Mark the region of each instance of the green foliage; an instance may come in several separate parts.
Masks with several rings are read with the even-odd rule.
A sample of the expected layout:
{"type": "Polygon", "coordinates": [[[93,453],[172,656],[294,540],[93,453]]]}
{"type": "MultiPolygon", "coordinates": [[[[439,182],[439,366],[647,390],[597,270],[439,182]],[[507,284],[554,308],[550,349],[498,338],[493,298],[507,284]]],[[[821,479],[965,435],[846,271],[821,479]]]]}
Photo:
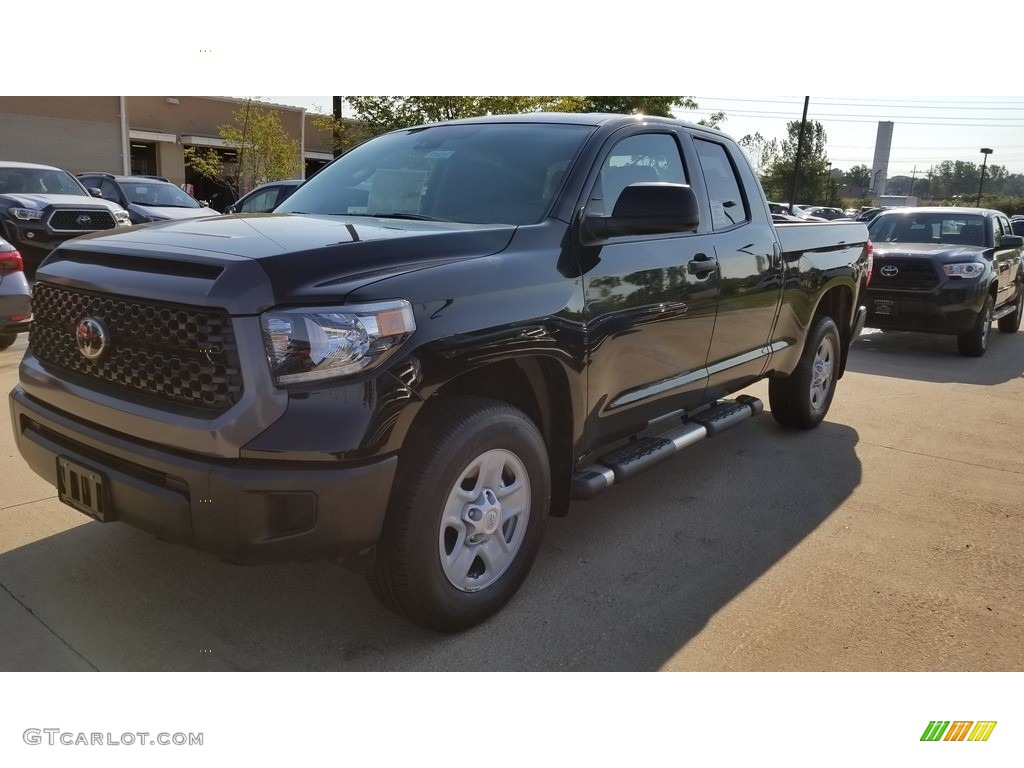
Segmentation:
{"type": "Polygon", "coordinates": [[[299,141],[290,138],[281,126],[278,113],[262,108],[254,100],[247,100],[233,113],[234,123],[219,127],[220,137],[237,152],[235,162],[227,163],[215,150],[188,147],[184,150],[185,164],[202,176],[228,186],[238,197],[263,183],[298,176],[301,168],[299,141]]]}
{"type": "MultiPolygon", "coordinates": [[[[366,138],[390,131],[422,124],[493,114],[515,114],[543,111],[584,113],[593,112],[672,116],[674,109],[694,109],[698,106],[691,98],[683,96],[391,96],[384,97],[347,96],[345,100],[353,111],[353,121],[362,128],[340,126],[332,116],[318,117],[318,124],[334,133],[338,147],[345,149],[366,138]]],[[[724,113],[718,112],[708,118],[704,124],[716,126],[726,119],[724,113]]]]}
{"type": "Polygon", "coordinates": [[[582,109],[571,111],[629,114],[642,114],[654,116],[671,117],[673,109],[696,109],[698,104],[689,97],[681,96],[588,96],[583,98],[582,109]]]}
{"type": "Polygon", "coordinates": [[[845,182],[851,186],[856,187],[866,191],[871,188],[871,170],[869,166],[863,164],[859,164],[853,166],[845,175],[845,182]]]}
{"type": "MultiPolygon", "coordinates": [[[[825,147],[827,138],[823,125],[817,121],[808,121],[804,136],[799,178],[796,190],[796,202],[814,203],[825,200],[826,195],[826,180],[829,163],[825,147]]],[[[762,158],[764,168],[761,175],[761,182],[769,199],[788,200],[793,191],[794,174],[800,128],[800,121],[790,121],[787,126],[788,137],[780,143],[772,145],[772,159],[766,164],[762,158]]]]}

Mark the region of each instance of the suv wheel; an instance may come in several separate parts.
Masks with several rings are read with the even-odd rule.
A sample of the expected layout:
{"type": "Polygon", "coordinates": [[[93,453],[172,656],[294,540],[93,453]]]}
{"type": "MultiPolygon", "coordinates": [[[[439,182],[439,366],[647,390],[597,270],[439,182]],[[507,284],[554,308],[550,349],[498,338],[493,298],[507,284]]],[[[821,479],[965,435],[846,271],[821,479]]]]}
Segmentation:
{"type": "Polygon", "coordinates": [[[16,339],[17,334],[13,333],[0,334],[0,351],[5,350],[12,346],[16,339]]]}
{"type": "Polygon", "coordinates": [[[976,319],[975,323],[971,330],[958,336],[958,348],[961,355],[975,357],[979,357],[985,354],[988,345],[989,333],[992,321],[993,309],[994,304],[991,296],[987,296],[984,304],[976,319]]]}
{"type": "Polygon", "coordinates": [[[544,440],[533,422],[519,410],[502,402],[476,397],[457,397],[435,407],[417,427],[401,457],[372,578],[374,591],[386,605],[400,615],[427,628],[449,632],[463,630],[482,621],[504,606],[524,581],[539,548],[550,501],[549,464],[544,440]]]}

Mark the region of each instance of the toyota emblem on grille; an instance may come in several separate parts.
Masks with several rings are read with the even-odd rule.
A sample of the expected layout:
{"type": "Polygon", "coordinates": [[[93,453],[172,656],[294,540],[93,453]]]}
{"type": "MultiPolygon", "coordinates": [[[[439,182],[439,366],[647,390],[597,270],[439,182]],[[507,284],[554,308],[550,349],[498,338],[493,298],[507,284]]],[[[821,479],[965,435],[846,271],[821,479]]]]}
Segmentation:
{"type": "Polygon", "coordinates": [[[885,277],[893,277],[898,274],[899,270],[896,266],[892,265],[887,265],[880,268],[880,274],[885,277]]]}
{"type": "Polygon", "coordinates": [[[85,226],[91,223],[91,216],[83,214],[76,217],[76,223],[81,226],[85,226]]]}
{"type": "Polygon", "coordinates": [[[97,360],[106,352],[110,345],[110,340],[108,332],[102,321],[93,317],[86,317],[78,322],[76,329],[76,346],[80,353],[89,360],[97,360]]]}

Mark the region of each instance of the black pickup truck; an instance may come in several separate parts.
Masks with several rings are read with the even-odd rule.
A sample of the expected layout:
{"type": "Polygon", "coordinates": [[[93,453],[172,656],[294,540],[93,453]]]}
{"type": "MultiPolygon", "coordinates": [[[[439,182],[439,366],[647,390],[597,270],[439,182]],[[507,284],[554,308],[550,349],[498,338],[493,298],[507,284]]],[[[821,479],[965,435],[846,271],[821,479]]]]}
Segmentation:
{"type": "Polygon", "coordinates": [[[243,562],[373,553],[372,583],[386,605],[415,622],[448,632],[471,626],[500,609],[527,576],[549,514],[566,515],[572,498],[587,499],[692,445],[761,412],[763,403],[749,395],[725,399],[767,376],[772,414],[783,424],[809,429],[824,419],[865,314],[859,298],[871,264],[866,225],[856,223],[773,225],[759,182],[736,142],[718,132],[683,122],[638,116],[536,114],[425,125],[378,137],[345,154],[302,186],[275,212],[134,227],[122,233],[83,237],[57,249],[38,272],[30,343],[9,401],[18,448],[33,470],[56,485],[61,499],[97,520],[125,522],[154,534],[243,562]]]}
{"type": "Polygon", "coordinates": [[[999,211],[973,208],[926,207],[894,209],[880,213],[868,228],[874,247],[874,277],[865,293],[868,316],[867,325],[874,328],[956,335],[961,355],[979,357],[987,350],[991,325],[997,319],[1000,332],[1014,333],[1019,329],[1024,308],[1024,237],[1013,233],[1009,219],[999,211]]]}

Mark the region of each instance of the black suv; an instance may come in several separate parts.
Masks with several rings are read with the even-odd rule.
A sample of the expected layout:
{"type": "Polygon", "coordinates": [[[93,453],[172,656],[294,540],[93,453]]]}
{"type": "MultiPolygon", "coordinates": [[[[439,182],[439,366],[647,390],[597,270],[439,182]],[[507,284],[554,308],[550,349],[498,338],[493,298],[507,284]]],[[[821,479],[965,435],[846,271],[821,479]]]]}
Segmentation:
{"type": "Polygon", "coordinates": [[[55,247],[70,239],[87,233],[129,225],[129,215],[118,203],[96,198],[73,176],[60,168],[23,162],[0,161],[0,219],[2,223],[0,234],[19,250],[24,258],[26,271],[30,274],[55,247]]]}
{"type": "Polygon", "coordinates": [[[118,204],[127,210],[132,224],[140,224],[149,222],[204,217],[219,214],[205,203],[196,200],[174,184],[161,177],[149,176],[117,176],[108,173],[91,172],[78,174],[79,180],[88,187],[98,189],[102,198],[118,204]]]}
{"type": "Polygon", "coordinates": [[[868,311],[867,327],[957,335],[959,351],[962,355],[978,357],[986,353],[990,324],[996,319],[1001,332],[1014,333],[1019,329],[1024,308],[1024,237],[1013,233],[1009,219],[999,211],[973,208],[900,208],[880,213],[868,227],[874,247],[874,267],[866,295],[868,311]]]}

